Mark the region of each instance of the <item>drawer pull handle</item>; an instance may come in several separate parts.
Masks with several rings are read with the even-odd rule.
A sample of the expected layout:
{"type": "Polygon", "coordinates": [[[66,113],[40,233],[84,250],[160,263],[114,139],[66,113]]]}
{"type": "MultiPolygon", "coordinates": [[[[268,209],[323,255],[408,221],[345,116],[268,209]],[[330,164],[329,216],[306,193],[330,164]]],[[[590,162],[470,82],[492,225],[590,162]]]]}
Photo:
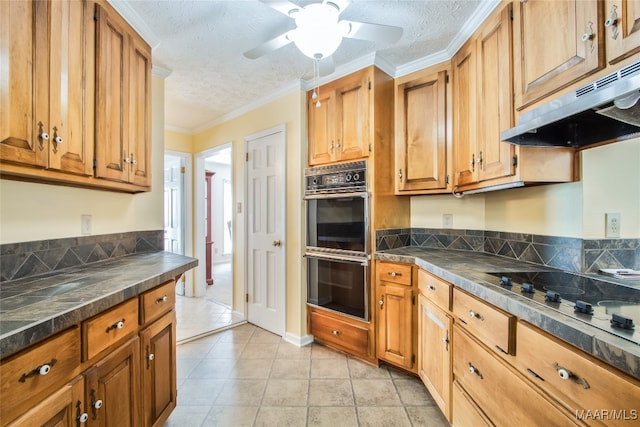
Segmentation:
{"type": "Polygon", "coordinates": [[[483,376],[479,370],[473,365],[469,362],[468,367],[469,365],[469,372],[476,375],[481,379],[483,379],[483,376]]]}
{"type": "Polygon", "coordinates": [[[402,273],[397,272],[393,271],[389,272],[388,271],[388,275],[393,276],[391,277],[402,276],[402,273]]]}
{"type": "Polygon", "coordinates": [[[436,287],[432,285],[430,285],[429,284],[428,289],[435,292],[436,291],[436,287]]]}
{"type": "Polygon", "coordinates": [[[582,385],[584,389],[588,389],[591,387],[586,380],[575,375],[569,370],[563,367],[559,366],[557,362],[554,362],[553,366],[562,380],[568,380],[570,379],[576,383],[582,385]]]}
{"type": "Polygon", "coordinates": [[[38,375],[43,376],[47,375],[50,371],[57,361],[56,359],[52,359],[51,361],[42,365],[38,366],[29,372],[27,373],[23,373],[18,382],[24,383],[27,378],[33,377],[38,375]]]}
{"type": "Polygon", "coordinates": [[[159,298],[156,299],[155,303],[157,304],[165,302],[169,301],[168,300],[168,298],[165,294],[163,297],[159,298]]]}
{"type": "Polygon", "coordinates": [[[383,309],[384,304],[384,300],[382,296],[378,303],[380,307],[380,309],[383,309]]]}
{"type": "Polygon", "coordinates": [[[341,331],[337,330],[332,330],[331,334],[332,332],[332,334],[337,336],[341,334],[341,331]]]}
{"type": "Polygon", "coordinates": [[[472,318],[480,320],[484,320],[483,316],[478,313],[473,311],[474,310],[470,310],[469,313],[470,318],[472,318]]]}
{"type": "Polygon", "coordinates": [[[123,329],[124,327],[124,325],[125,319],[119,320],[121,321],[116,322],[110,326],[106,329],[106,333],[108,333],[113,330],[116,329],[123,329]]]}

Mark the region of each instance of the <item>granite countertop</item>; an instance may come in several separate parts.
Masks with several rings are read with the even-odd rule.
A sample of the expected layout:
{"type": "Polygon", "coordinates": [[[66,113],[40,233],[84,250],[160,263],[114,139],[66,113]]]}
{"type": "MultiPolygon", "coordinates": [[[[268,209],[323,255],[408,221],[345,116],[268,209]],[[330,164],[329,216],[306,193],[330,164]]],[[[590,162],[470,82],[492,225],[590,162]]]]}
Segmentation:
{"type": "MultiPolygon", "coordinates": [[[[396,262],[412,263],[423,269],[488,302],[582,349],[600,359],[640,379],[640,343],[627,340],[534,302],[523,296],[513,293],[483,279],[484,272],[493,271],[548,271],[554,269],[488,254],[465,251],[411,247],[404,247],[390,250],[375,252],[375,259],[396,262]]],[[[625,280],[624,285],[640,287],[640,280],[631,281],[625,280]]],[[[606,277],[607,282],[621,283],[606,277]]],[[[596,275],[599,280],[606,280],[601,276],[596,275]]]]}
{"type": "Polygon", "coordinates": [[[78,323],[178,276],[198,265],[197,259],[166,252],[154,252],[126,256],[110,260],[67,269],[54,273],[5,282],[0,285],[0,358],[18,351],[29,345],[78,323]]]}

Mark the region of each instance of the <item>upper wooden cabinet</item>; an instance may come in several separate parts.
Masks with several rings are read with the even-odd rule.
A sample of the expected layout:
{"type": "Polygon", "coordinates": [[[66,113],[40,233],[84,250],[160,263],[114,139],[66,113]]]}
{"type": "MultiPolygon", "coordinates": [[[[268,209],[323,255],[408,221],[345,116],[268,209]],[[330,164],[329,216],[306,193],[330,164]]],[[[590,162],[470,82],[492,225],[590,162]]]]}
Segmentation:
{"type": "Polygon", "coordinates": [[[49,1],[0,2],[0,89],[2,93],[0,100],[0,174],[22,179],[131,192],[149,191],[150,185],[151,137],[150,133],[151,49],[105,1],[49,1]]]}
{"type": "Polygon", "coordinates": [[[512,52],[513,48],[513,30],[511,16],[512,4],[507,4],[489,17],[474,36],[460,50],[452,59],[453,77],[453,121],[454,187],[456,191],[467,191],[486,187],[511,184],[515,182],[566,182],[574,179],[573,162],[573,149],[557,148],[520,147],[501,141],[500,133],[514,125],[512,52]]]}
{"type": "Polygon", "coordinates": [[[604,42],[604,5],[602,1],[590,0],[571,0],[557,2],[542,0],[514,1],[514,18],[515,36],[514,51],[515,65],[515,107],[520,109],[600,69],[605,67],[604,42]]]}
{"type": "Polygon", "coordinates": [[[96,166],[96,177],[146,186],[150,186],[150,135],[151,49],[130,27],[118,14],[98,5],[96,9],[97,27],[97,65],[96,166]]]}
{"type": "Polygon", "coordinates": [[[342,161],[349,161],[368,157],[372,142],[370,132],[371,108],[370,99],[371,86],[373,78],[373,67],[369,67],[323,86],[318,89],[319,95],[315,100],[312,96],[314,91],[309,91],[307,100],[308,110],[309,160],[310,166],[342,161]]]}
{"type": "Polygon", "coordinates": [[[3,95],[0,99],[0,161],[31,166],[86,176],[92,174],[93,150],[94,90],[93,86],[94,62],[93,3],[85,1],[23,1],[19,2],[1,2],[0,7],[0,37],[4,42],[0,44],[0,85],[3,95]]]}
{"type": "Polygon", "coordinates": [[[431,68],[396,79],[395,96],[396,101],[395,118],[395,189],[397,194],[426,194],[450,191],[451,155],[450,112],[447,100],[450,96],[448,85],[448,67],[441,70],[431,68]]]}
{"type": "Polygon", "coordinates": [[[605,5],[605,35],[604,33],[607,60],[609,64],[614,64],[634,54],[640,53],[640,1],[636,0],[606,0],[605,5]]]}

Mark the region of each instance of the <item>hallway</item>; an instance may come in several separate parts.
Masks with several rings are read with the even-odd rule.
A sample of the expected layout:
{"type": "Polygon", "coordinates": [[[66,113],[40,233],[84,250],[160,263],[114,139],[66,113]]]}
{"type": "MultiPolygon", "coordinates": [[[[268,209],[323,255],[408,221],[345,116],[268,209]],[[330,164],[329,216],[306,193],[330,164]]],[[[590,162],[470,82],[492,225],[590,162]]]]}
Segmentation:
{"type": "Polygon", "coordinates": [[[244,321],[242,317],[234,316],[231,308],[233,295],[231,263],[214,264],[214,284],[207,287],[205,297],[192,297],[176,296],[177,326],[176,336],[179,343],[186,340],[244,321]]]}

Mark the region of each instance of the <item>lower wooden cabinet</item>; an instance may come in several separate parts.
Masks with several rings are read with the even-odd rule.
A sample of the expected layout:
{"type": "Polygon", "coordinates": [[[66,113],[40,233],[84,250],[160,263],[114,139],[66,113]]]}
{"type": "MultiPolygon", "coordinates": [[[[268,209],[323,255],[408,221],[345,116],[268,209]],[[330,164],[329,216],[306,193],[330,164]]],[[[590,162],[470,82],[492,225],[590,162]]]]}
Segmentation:
{"type": "MultiPolygon", "coordinates": [[[[477,405],[496,426],[524,426],[533,425],[548,426],[568,426],[581,425],[574,415],[562,410],[528,384],[514,369],[491,353],[478,341],[456,324],[453,329],[454,351],[454,373],[456,380],[477,405]]],[[[452,418],[456,419],[455,412],[452,418]]]]}
{"type": "Polygon", "coordinates": [[[82,425],[105,427],[161,426],[176,406],[177,397],[176,378],[176,317],[174,306],[175,281],[172,280],[120,304],[1,361],[0,366],[0,426],[61,426],[78,427],[82,425]]]}
{"type": "Polygon", "coordinates": [[[155,426],[161,426],[176,406],[177,393],[176,378],[176,311],[171,311],[140,333],[142,354],[142,386],[144,391],[142,404],[143,410],[143,425],[148,427],[155,426]]]}
{"type": "Polygon", "coordinates": [[[355,356],[368,361],[372,361],[374,357],[374,352],[371,348],[370,329],[370,323],[357,319],[342,315],[315,307],[307,306],[308,310],[308,324],[309,330],[316,340],[335,349],[349,353],[355,356]]]}
{"type": "Polygon", "coordinates": [[[435,401],[449,422],[452,418],[451,397],[451,387],[453,379],[452,362],[452,337],[453,317],[440,309],[421,293],[418,297],[418,373],[421,379],[435,401]]]}
{"type": "Polygon", "coordinates": [[[377,322],[377,357],[380,359],[410,371],[417,373],[416,358],[417,334],[417,317],[415,313],[416,301],[416,280],[413,280],[413,267],[409,264],[378,262],[376,269],[376,302],[375,307],[377,322]]]}
{"type": "Polygon", "coordinates": [[[51,394],[17,419],[8,426],[15,427],[51,426],[64,427],[76,427],[87,421],[88,415],[84,410],[84,383],[82,377],[77,377],[71,382],[65,385],[55,392],[51,394]]]}
{"type": "Polygon", "coordinates": [[[140,415],[140,361],[139,338],[135,336],[108,355],[85,373],[86,382],[85,391],[85,398],[89,415],[90,425],[95,426],[110,427],[141,426],[140,415]]]}

